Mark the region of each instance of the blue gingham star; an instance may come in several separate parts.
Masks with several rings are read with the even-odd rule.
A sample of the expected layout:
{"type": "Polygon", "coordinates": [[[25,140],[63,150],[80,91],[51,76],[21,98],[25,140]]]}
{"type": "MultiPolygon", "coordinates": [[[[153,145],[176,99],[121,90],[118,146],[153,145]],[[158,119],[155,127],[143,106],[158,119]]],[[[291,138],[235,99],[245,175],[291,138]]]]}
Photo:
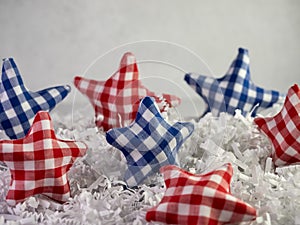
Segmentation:
{"type": "Polygon", "coordinates": [[[283,102],[285,95],[273,90],[266,90],[255,85],[252,81],[250,75],[250,61],[247,49],[239,48],[237,58],[232,63],[226,75],[220,78],[216,79],[215,78],[191,73],[185,75],[185,80],[204,100],[207,106],[207,108],[203,115],[211,111],[213,115],[218,116],[222,111],[234,115],[236,109],[240,109],[244,116],[252,111],[251,116],[255,117],[258,107],[265,108],[271,107],[275,102],[283,102]]]}
{"type": "Polygon", "coordinates": [[[16,64],[12,58],[7,58],[3,60],[2,74],[0,82],[0,129],[5,131],[7,136],[12,139],[19,139],[25,137],[37,112],[41,110],[46,111],[50,111],[61,101],[65,98],[70,91],[70,86],[61,86],[53,87],[35,92],[29,91],[25,86],[16,64]]]}
{"type": "Polygon", "coordinates": [[[107,142],[121,151],[124,155],[127,161],[128,168],[125,172],[125,182],[131,187],[139,185],[149,176],[158,172],[162,166],[170,164],[176,164],[176,156],[179,149],[184,142],[192,133],[194,129],[194,124],[187,122],[177,122],[171,126],[162,116],[158,107],[153,98],[149,97],[145,97],[140,103],[136,117],[134,122],[127,127],[110,129],[106,134],[106,138],[107,142]]]}

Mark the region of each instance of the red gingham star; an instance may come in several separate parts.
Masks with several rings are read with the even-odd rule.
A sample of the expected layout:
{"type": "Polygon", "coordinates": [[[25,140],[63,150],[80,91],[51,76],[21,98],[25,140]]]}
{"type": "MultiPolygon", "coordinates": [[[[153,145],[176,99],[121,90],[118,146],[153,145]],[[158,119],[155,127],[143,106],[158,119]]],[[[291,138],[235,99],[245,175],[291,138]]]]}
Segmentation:
{"type": "Polygon", "coordinates": [[[153,208],[147,211],[146,218],[147,221],[156,221],[171,224],[180,224],[184,225],[189,224],[214,225],[218,225],[226,223],[234,223],[253,220],[256,216],[256,209],[244,202],[231,195],[230,190],[230,183],[233,172],[231,164],[226,164],[218,169],[206,174],[193,174],[173,165],[169,165],[161,168],[161,173],[163,174],[166,186],[166,190],[164,196],[159,204],[153,208]]]}
{"type": "Polygon", "coordinates": [[[83,156],[86,152],[87,148],[84,143],[71,141],[60,140],[56,138],[50,117],[48,113],[44,111],[39,111],[34,119],[33,124],[28,133],[24,138],[15,140],[0,140],[0,161],[2,161],[9,167],[11,174],[11,182],[8,193],[6,197],[8,204],[14,205],[22,201],[31,196],[38,194],[43,194],[54,200],[61,202],[65,202],[70,196],[70,189],[67,177],[67,172],[77,158],[83,156]]]}
{"type": "Polygon", "coordinates": [[[278,114],[272,117],[264,118],[256,118],[254,121],[258,126],[268,137],[271,141],[273,146],[272,152],[272,156],[273,160],[275,166],[282,166],[300,162],[300,91],[299,86],[296,84],[290,88],[286,97],[283,108],[281,110],[278,114]]]}
{"type": "Polygon", "coordinates": [[[160,110],[165,111],[165,102],[170,106],[176,106],[180,103],[180,99],[173,95],[165,94],[159,95],[147,89],[139,80],[139,74],[135,56],[131,53],[125,53],[121,60],[119,70],[106,81],[102,81],[92,80],[78,76],[74,78],[74,84],[80,92],[88,97],[95,110],[96,121],[96,125],[103,128],[105,131],[111,128],[122,127],[130,124],[134,120],[141,99],[147,96],[154,97],[160,108],[160,110]],[[99,114],[103,116],[101,119],[98,119],[99,114]]]}

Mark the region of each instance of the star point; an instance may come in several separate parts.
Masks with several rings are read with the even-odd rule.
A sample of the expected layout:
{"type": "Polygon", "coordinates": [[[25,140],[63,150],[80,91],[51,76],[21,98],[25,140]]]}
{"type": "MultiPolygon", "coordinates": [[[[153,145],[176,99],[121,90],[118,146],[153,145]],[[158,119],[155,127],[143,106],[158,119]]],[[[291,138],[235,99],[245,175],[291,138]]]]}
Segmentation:
{"type": "Polygon", "coordinates": [[[107,142],[121,151],[127,160],[128,168],[125,174],[125,179],[129,187],[136,186],[140,184],[149,176],[158,172],[160,167],[164,165],[176,163],[176,155],[184,141],[192,134],[194,127],[192,123],[186,122],[177,122],[171,125],[163,118],[156,103],[152,97],[145,97],[141,102],[134,122],[127,127],[110,129],[106,134],[107,142]]]}
{"type": "Polygon", "coordinates": [[[76,159],[83,156],[86,152],[87,148],[85,144],[81,142],[69,141],[57,139],[53,127],[49,114],[44,111],[39,111],[35,117],[32,125],[28,133],[24,138],[15,140],[0,140],[0,161],[3,161],[8,167],[11,173],[11,183],[6,198],[9,205],[15,205],[29,197],[38,194],[42,194],[50,198],[59,202],[66,202],[70,196],[70,189],[67,177],[67,173],[70,168],[76,159]]]}
{"type": "Polygon", "coordinates": [[[272,151],[272,156],[275,166],[282,166],[296,163],[300,162],[300,87],[296,84],[289,89],[283,106],[280,112],[273,117],[261,118],[255,118],[254,121],[262,132],[267,135],[273,146],[272,151]]]}
{"type": "Polygon", "coordinates": [[[127,52],[122,57],[118,71],[111,76],[108,80],[104,81],[93,80],[78,76],[74,77],[74,84],[81,93],[87,96],[94,108],[95,112],[95,118],[102,114],[102,120],[96,120],[96,125],[99,127],[103,127],[106,132],[109,128],[122,127],[131,123],[134,119],[141,99],[147,96],[155,97],[156,101],[159,103],[161,112],[165,110],[165,104],[172,106],[176,106],[180,104],[180,100],[177,96],[166,94],[157,94],[151,91],[144,86],[139,79],[139,72],[135,57],[132,53],[127,52]]]}
{"type": "Polygon", "coordinates": [[[231,164],[228,163],[217,169],[206,174],[193,174],[173,165],[165,166],[161,168],[161,173],[163,174],[166,186],[166,190],[162,199],[158,205],[148,210],[146,214],[146,221],[154,221],[172,224],[183,224],[219,225],[221,224],[234,223],[254,220],[256,216],[256,209],[239,199],[233,196],[230,192],[230,183],[233,172],[231,164]]]}
{"type": "Polygon", "coordinates": [[[17,66],[12,58],[3,59],[2,75],[0,83],[0,129],[5,131],[7,136],[12,139],[17,139],[25,136],[30,128],[33,119],[37,112],[41,110],[46,111],[50,111],[61,101],[67,96],[70,91],[70,86],[59,86],[47,88],[36,92],[29,91],[26,87],[17,66]]]}
{"type": "Polygon", "coordinates": [[[236,109],[240,109],[244,116],[252,111],[252,116],[255,116],[257,110],[256,106],[263,108],[267,108],[272,106],[275,103],[283,100],[285,96],[277,91],[267,90],[257,86],[252,82],[250,74],[250,59],[247,49],[239,48],[237,57],[232,63],[225,76],[216,79],[216,78],[200,75],[194,73],[186,74],[184,79],[203,99],[207,106],[203,116],[208,112],[212,112],[213,115],[218,116],[222,111],[234,115],[236,109]]]}

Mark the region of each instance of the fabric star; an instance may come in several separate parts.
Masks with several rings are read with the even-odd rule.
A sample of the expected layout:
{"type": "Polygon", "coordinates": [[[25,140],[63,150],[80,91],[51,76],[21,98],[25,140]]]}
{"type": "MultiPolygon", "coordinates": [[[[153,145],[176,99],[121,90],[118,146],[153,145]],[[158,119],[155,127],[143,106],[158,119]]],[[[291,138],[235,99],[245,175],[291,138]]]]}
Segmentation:
{"type": "Polygon", "coordinates": [[[145,180],[145,178],[159,171],[159,168],[165,165],[176,163],[176,155],[179,149],[186,139],[192,134],[194,127],[192,123],[186,122],[178,122],[172,125],[165,121],[160,112],[153,98],[149,97],[145,97],[141,102],[134,122],[127,127],[110,129],[106,134],[106,138],[107,142],[121,151],[124,155],[127,161],[128,169],[125,173],[125,180],[129,186],[136,186],[145,180]]]}
{"type": "Polygon", "coordinates": [[[88,97],[95,110],[96,124],[98,127],[102,127],[106,131],[111,128],[126,126],[134,120],[140,100],[144,97],[149,96],[154,97],[158,103],[161,111],[165,111],[166,104],[169,106],[176,106],[180,104],[180,98],[173,95],[165,94],[159,95],[147,89],[139,80],[139,72],[135,57],[132,53],[125,53],[121,60],[119,70],[106,81],[100,81],[92,80],[77,76],[74,79],[74,84],[80,92],[88,97]],[[97,119],[99,115],[103,117],[99,120],[97,119]]]}
{"type": "Polygon", "coordinates": [[[275,166],[282,166],[296,163],[300,163],[300,91],[299,86],[296,84],[288,90],[288,92],[283,107],[280,112],[276,115],[272,117],[264,118],[255,118],[254,121],[258,126],[262,132],[266,134],[272,143],[273,146],[272,151],[272,156],[275,166]]]}
{"type": "Polygon", "coordinates": [[[262,108],[266,108],[270,107],[275,103],[284,100],[285,95],[273,90],[266,90],[255,85],[252,81],[250,75],[250,71],[248,50],[239,48],[237,58],[234,60],[225,76],[217,79],[201,75],[193,74],[186,74],[184,79],[203,99],[207,106],[206,110],[203,115],[211,111],[213,115],[218,116],[222,112],[226,112],[232,115],[234,115],[236,109],[240,109],[244,116],[250,112],[252,112],[252,116],[256,115],[257,108],[256,105],[262,108]]]}
{"type": "Polygon", "coordinates": [[[0,102],[1,100],[0,109],[0,129],[5,131],[7,136],[12,139],[16,139],[23,138],[28,132],[34,117],[38,111],[42,110],[45,111],[50,111],[61,101],[65,98],[70,91],[70,86],[58,86],[49,88],[35,92],[29,91],[25,86],[16,64],[12,58],[7,58],[3,60],[2,75],[0,83],[0,102]]]}
{"type": "Polygon", "coordinates": [[[67,172],[77,158],[82,156],[86,153],[87,149],[84,143],[80,142],[68,141],[60,140],[56,138],[50,116],[46,111],[39,111],[34,118],[33,124],[28,134],[23,139],[13,140],[0,140],[0,161],[2,161],[9,167],[11,174],[11,182],[8,193],[6,197],[8,204],[14,205],[22,201],[31,196],[38,194],[42,194],[54,200],[61,202],[65,202],[70,196],[70,189],[67,177],[67,172]]]}
{"type": "Polygon", "coordinates": [[[256,216],[256,209],[235,197],[230,192],[230,183],[233,172],[232,166],[228,163],[218,169],[206,174],[193,174],[173,165],[165,166],[161,168],[161,173],[163,174],[166,186],[166,191],[160,203],[156,206],[148,210],[146,216],[146,221],[156,221],[171,224],[184,224],[218,225],[226,223],[234,223],[253,220],[256,216]]]}

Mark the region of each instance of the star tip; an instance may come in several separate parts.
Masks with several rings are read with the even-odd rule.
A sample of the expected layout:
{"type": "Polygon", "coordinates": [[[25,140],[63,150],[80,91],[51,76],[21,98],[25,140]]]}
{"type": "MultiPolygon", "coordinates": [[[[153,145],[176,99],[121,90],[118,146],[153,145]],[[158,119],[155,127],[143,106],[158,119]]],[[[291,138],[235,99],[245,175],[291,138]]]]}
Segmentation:
{"type": "Polygon", "coordinates": [[[195,127],[193,123],[189,123],[189,131],[191,135],[194,131],[195,127]]]}
{"type": "Polygon", "coordinates": [[[1,60],[4,62],[6,62],[12,60],[14,59],[11,57],[6,57],[1,60]]]}
{"type": "MultiPolygon", "coordinates": [[[[150,96],[147,96],[145,97],[141,100],[140,105],[143,105],[154,114],[156,114],[158,111],[160,114],[160,111],[156,101],[155,98],[150,96]]],[[[161,114],[160,115],[161,117],[161,114]]]]}
{"type": "Polygon", "coordinates": [[[191,73],[186,73],[184,77],[185,80],[191,77],[191,73]]]}
{"type": "Polygon", "coordinates": [[[186,75],[185,73],[184,80],[185,82],[190,85],[192,82],[193,84],[193,80],[194,81],[197,79],[195,75],[192,74],[194,73],[187,73],[186,75]]]}
{"type": "Polygon", "coordinates": [[[247,54],[248,53],[248,49],[241,47],[239,47],[238,50],[239,53],[246,53],[247,54]]]}
{"type": "Polygon", "coordinates": [[[75,83],[83,79],[82,78],[81,76],[75,76],[73,80],[74,82],[75,83]]]}
{"type": "Polygon", "coordinates": [[[262,118],[258,117],[255,117],[253,120],[253,121],[256,125],[256,121],[257,121],[262,118]]]}
{"type": "Polygon", "coordinates": [[[136,63],[136,59],[134,54],[131,52],[126,52],[123,56],[121,60],[121,64],[120,62],[121,67],[125,67],[123,66],[128,65],[135,64],[136,63]]]}
{"type": "Polygon", "coordinates": [[[177,124],[182,128],[180,129],[185,129],[189,132],[186,134],[186,137],[189,137],[194,131],[194,124],[190,122],[177,122],[177,124]]]}
{"type": "Polygon", "coordinates": [[[135,55],[133,53],[128,51],[129,52],[125,52],[123,56],[130,57],[135,55]]]}
{"type": "Polygon", "coordinates": [[[241,51],[247,51],[249,50],[243,47],[239,47],[238,50],[241,51]]]}
{"type": "Polygon", "coordinates": [[[229,162],[226,163],[219,169],[227,171],[228,173],[232,175],[233,173],[233,168],[231,163],[229,162]]]}
{"type": "MultiPolygon", "coordinates": [[[[30,136],[34,131],[36,129],[36,125],[38,122],[44,120],[42,121],[47,121],[51,124],[51,118],[48,112],[46,111],[40,110],[42,111],[38,111],[35,115],[31,126],[29,130],[26,135],[26,137],[30,136]]],[[[49,126],[51,127],[51,125],[49,126]]]]}
{"type": "Polygon", "coordinates": [[[144,103],[148,102],[151,103],[149,102],[154,103],[155,102],[154,98],[149,96],[147,96],[143,98],[141,102],[144,103]]]}
{"type": "Polygon", "coordinates": [[[146,213],[145,219],[147,219],[145,220],[149,222],[152,221],[153,217],[152,213],[153,214],[149,209],[146,213]]]}
{"type": "Polygon", "coordinates": [[[232,164],[229,162],[224,164],[226,165],[225,166],[228,168],[232,168],[232,164]]]}
{"type": "Polygon", "coordinates": [[[40,117],[38,118],[46,119],[50,119],[50,117],[49,112],[41,110],[42,111],[39,111],[36,113],[35,118],[40,117]]]}
{"type": "Polygon", "coordinates": [[[88,145],[84,142],[79,142],[80,144],[79,145],[80,155],[81,157],[85,155],[87,153],[88,149],[88,145]]]}
{"type": "Polygon", "coordinates": [[[79,76],[75,76],[73,80],[73,83],[76,88],[79,88],[80,87],[80,83],[83,79],[83,77],[79,76]]]}
{"type": "Polygon", "coordinates": [[[191,73],[186,73],[184,78],[185,80],[186,81],[195,80],[199,78],[205,78],[207,77],[193,72],[189,72],[191,73]]]}
{"type": "Polygon", "coordinates": [[[108,129],[110,130],[106,131],[105,138],[107,142],[108,143],[112,145],[114,141],[114,138],[112,136],[113,131],[114,133],[113,129],[108,129]]]}
{"type": "Polygon", "coordinates": [[[300,90],[299,85],[295,83],[292,87],[296,92],[300,92],[300,90]]]}
{"type": "Polygon", "coordinates": [[[64,88],[69,92],[67,93],[71,92],[71,86],[69,85],[65,85],[64,88]]]}

